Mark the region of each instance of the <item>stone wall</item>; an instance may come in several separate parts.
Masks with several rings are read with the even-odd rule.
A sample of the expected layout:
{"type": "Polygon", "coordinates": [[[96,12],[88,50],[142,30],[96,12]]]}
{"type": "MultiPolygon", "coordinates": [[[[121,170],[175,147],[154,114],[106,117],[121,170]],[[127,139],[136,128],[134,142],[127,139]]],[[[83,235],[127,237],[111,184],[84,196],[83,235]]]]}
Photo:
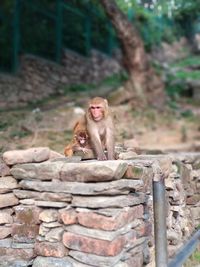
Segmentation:
{"type": "Polygon", "coordinates": [[[15,76],[12,75],[0,74],[0,108],[5,108],[23,106],[30,102],[37,101],[49,96],[61,93],[61,88],[74,84],[86,83],[91,84],[98,83],[107,77],[122,71],[122,67],[117,59],[113,57],[109,57],[97,51],[92,51],[90,57],[84,57],[71,51],[66,50],[63,57],[61,65],[33,56],[27,55],[21,56],[20,69],[15,76]]]}
{"type": "Polygon", "coordinates": [[[63,266],[67,267],[102,266],[129,267],[154,266],[152,253],[154,249],[153,232],[152,181],[165,177],[166,187],[167,219],[169,252],[171,256],[192,233],[200,222],[199,190],[200,186],[200,154],[183,154],[163,156],[137,156],[129,160],[106,161],[102,162],[93,160],[85,161],[80,161],[80,157],[65,158],[48,148],[32,148],[27,150],[5,152],[0,163],[0,266],[7,266],[11,267],[18,266],[48,267],[63,266]]]}

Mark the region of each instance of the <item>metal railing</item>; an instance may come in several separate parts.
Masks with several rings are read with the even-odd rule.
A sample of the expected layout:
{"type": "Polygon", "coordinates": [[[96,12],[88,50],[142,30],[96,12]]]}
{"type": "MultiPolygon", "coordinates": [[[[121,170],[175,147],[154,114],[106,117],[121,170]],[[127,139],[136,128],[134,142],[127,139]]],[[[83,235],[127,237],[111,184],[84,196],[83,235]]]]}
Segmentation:
{"type": "Polygon", "coordinates": [[[161,178],[159,181],[153,181],[153,195],[154,217],[154,225],[155,247],[155,259],[156,267],[181,267],[183,264],[195,250],[197,246],[200,242],[200,229],[196,231],[192,237],[184,245],[174,257],[168,262],[167,244],[166,213],[165,188],[164,179],[161,178]]]}
{"type": "MultiPolygon", "coordinates": [[[[15,72],[17,70],[19,63],[19,55],[23,53],[28,53],[37,55],[60,63],[63,51],[63,49],[67,48],[85,56],[89,55],[92,48],[100,50],[109,55],[111,54],[114,48],[118,45],[114,30],[108,20],[99,13],[98,10],[94,12],[95,8],[88,8],[81,10],[77,7],[72,5],[64,0],[57,0],[52,3],[51,8],[47,5],[42,5],[39,0],[13,0],[12,10],[9,12],[9,16],[1,16],[0,25],[0,44],[1,48],[0,55],[0,69],[3,69],[15,72]],[[101,30],[96,26],[100,24],[101,30]],[[6,37],[7,34],[9,38],[6,37]]],[[[0,14],[4,13],[0,6],[0,8],[0,14]]]]}

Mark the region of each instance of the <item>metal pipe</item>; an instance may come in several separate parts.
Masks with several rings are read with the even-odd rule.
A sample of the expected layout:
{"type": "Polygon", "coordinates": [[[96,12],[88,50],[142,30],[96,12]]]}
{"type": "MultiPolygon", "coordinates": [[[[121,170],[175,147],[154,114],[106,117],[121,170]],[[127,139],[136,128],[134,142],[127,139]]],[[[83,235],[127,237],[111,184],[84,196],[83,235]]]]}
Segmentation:
{"type": "Polygon", "coordinates": [[[168,262],[167,247],[166,223],[166,209],[165,205],[166,201],[165,196],[165,190],[164,179],[161,178],[159,181],[153,181],[153,197],[154,217],[154,226],[155,246],[155,257],[156,267],[167,267],[168,262]]]}
{"type": "Polygon", "coordinates": [[[200,242],[200,228],[192,237],[181,249],[177,254],[169,263],[168,267],[181,267],[182,265],[186,260],[192,253],[196,248],[198,243],[200,242]]]}

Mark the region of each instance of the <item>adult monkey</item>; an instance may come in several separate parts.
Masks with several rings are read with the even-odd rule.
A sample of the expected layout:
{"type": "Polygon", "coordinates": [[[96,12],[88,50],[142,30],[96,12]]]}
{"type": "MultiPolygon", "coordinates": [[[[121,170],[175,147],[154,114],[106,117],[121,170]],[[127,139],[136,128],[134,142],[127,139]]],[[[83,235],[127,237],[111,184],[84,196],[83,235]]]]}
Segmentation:
{"type": "Polygon", "coordinates": [[[91,142],[92,147],[95,153],[98,160],[111,160],[115,159],[114,156],[114,126],[113,121],[110,110],[109,111],[108,101],[105,99],[101,97],[95,97],[89,101],[86,113],[86,121],[87,131],[89,135],[91,142]],[[104,151],[105,148],[107,151],[107,157],[104,151]]]}

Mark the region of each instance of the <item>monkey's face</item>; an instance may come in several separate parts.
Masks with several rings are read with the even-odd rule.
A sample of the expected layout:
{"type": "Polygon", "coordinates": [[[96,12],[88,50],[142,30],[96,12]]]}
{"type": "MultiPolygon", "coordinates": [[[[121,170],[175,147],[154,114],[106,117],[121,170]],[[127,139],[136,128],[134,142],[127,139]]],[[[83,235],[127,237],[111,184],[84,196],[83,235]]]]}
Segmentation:
{"type": "Polygon", "coordinates": [[[85,132],[80,132],[80,133],[76,135],[76,139],[77,141],[80,145],[81,146],[85,146],[87,143],[88,136],[87,135],[85,132]]]}
{"type": "Polygon", "coordinates": [[[103,119],[104,115],[104,110],[102,105],[91,105],[90,108],[90,112],[93,119],[93,120],[98,122],[99,121],[103,119]]]}

